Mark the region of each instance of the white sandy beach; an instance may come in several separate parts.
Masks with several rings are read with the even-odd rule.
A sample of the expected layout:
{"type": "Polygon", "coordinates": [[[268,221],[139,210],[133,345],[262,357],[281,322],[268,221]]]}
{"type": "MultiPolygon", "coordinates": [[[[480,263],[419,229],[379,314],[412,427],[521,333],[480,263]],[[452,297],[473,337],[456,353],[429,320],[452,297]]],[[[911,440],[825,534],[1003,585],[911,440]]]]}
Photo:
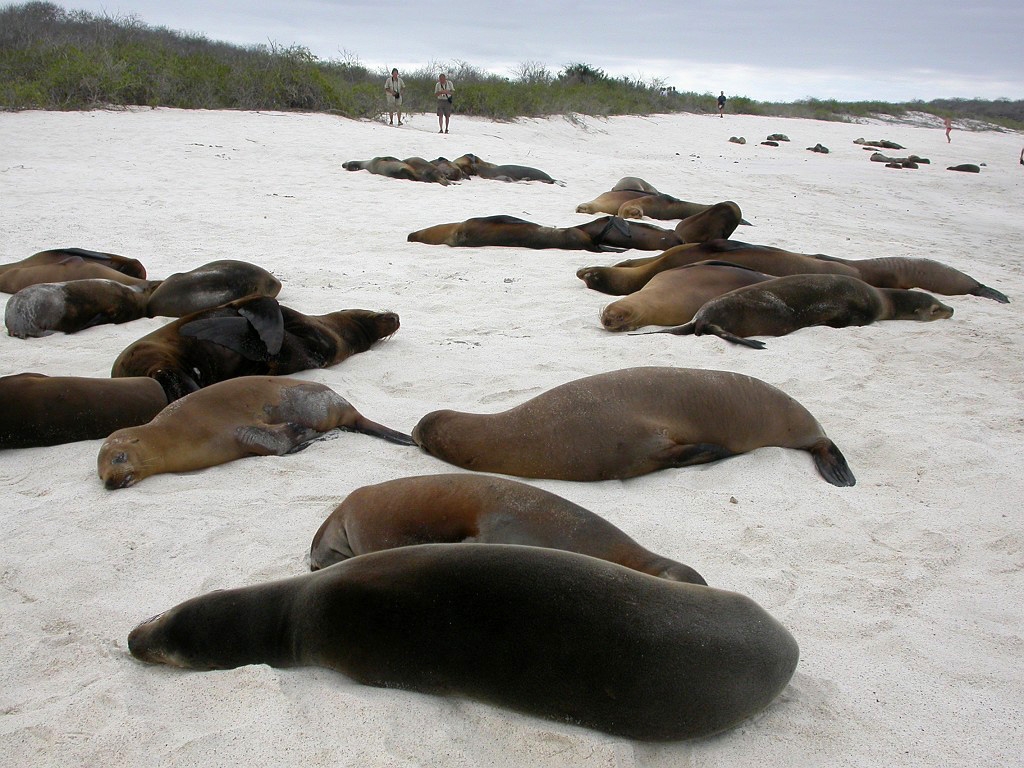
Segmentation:
{"type": "MultiPolygon", "coordinates": [[[[416,449],[346,432],[293,456],[245,459],[197,473],[157,475],[125,490],[106,491],[95,473],[100,440],[0,453],[0,763],[13,766],[547,766],[767,768],[771,766],[1009,766],[1024,756],[1024,531],[1022,525],[1024,426],[1024,174],[1021,133],[954,131],[949,145],[940,126],[686,115],[498,123],[454,115],[449,135],[438,135],[434,115],[413,115],[402,129],[323,115],[148,110],[0,113],[0,264],[55,247],[81,247],[139,258],[155,280],[223,257],[247,260],[269,269],[283,282],[280,302],[311,315],[355,307],[398,311],[402,327],[393,337],[333,368],[296,374],[336,389],[368,417],[408,433],[422,415],[438,408],[483,412],[503,410],[558,384],[597,372],[648,364],[723,369],[756,376],[790,393],[813,413],[850,462],[858,485],[839,489],[822,480],[805,452],[768,448],[714,464],[601,483],[530,481],[602,515],[650,549],[695,567],[712,585],[749,595],[783,623],[801,644],[801,661],[789,686],[767,710],[718,737],[667,744],[639,743],[470,701],[361,686],[330,670],[252,667],[207,674],[146,665],[127,654],[126,635],[138,622],[196,594],[304,573],[311,537],[332,509],[354,488],[403,476],[456,470],[416,449]],[[631,256],[505,248],[456,249],[405,242],[410,231],[474,216],[505,214],[565,227],[593,218],[573,211],[627,175],[640,176],[671,195],[698,202],[737,201],[748,221],[734,239],[841,257],[916,256],[940,260],[1009,295],[1010,305],[972,296],[941,297],[956,314],[936,323],[886,322],[861,328],[800,330],[755,352],[712,337],[630,336],[603,331],[598,312],[613,298],[585,289],[575,269],[631,256]],[[470,180],[447,187],[342,170],[343,161],[383,155],[454,158],[469,151],[494,162],[535,165],[566,185],[470,180]],[[932,162],[914,171],[884,168],[854,138],[893,140],[932,162]],[[978,175],[946,171],[957,163],[986,164],[978,175]],[[777,148],[758,144],[776,131],[792,139],[777,148]]],[[[168,321],[165,317],[23,341],[0,332],[0,372],[105,377],[121,348],[168,321]]]]}

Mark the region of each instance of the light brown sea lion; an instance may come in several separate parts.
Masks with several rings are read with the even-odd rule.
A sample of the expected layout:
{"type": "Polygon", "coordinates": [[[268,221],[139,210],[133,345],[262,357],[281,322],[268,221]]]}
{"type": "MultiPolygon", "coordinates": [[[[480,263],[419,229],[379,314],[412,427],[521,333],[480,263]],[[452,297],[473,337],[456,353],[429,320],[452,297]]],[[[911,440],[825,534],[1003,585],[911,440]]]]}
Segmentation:
{"type": "Polygon", "coordinates": [[[354,490],[327,518],[313,538],[309,557],[312,571],[355,556],[396,547],[430,543],[516,544],[565,550],[603,559],[664,579],[706,585],[706,581],[693,568],[650,552],[605,519],[553,493],[510,479],[486,475],[459,473],[402,478],[354,490]]]}
{"type": "Polygon", "coordinates": [[[452,164],[459,168],[467,176],[478,176],[485,179],[508,181],[540,181],[546,183],[558,183],[551,176],[542,170],[526,166],[511,164],[505,164],[497,165],[484,160],[473,154],[465,154],[453,160],[452,164]]]}
{"type": "Polygon", "coordinates": [[[817,254],[802,254],[767,246],[754,245],[730,240],[715,240],[699,244],[686,244],[669,249],[658,256],[628,260],[610,267],[591,266],[578,269],[577,275],[589,288],[613,295],[624,295],[640,290],[657,272],[706,260],[722,260],[775,276],[802,274],[843,274],[859,278],[873,286],[883,288],[916,288],[946,295],[973,295],[1007,303],[1009,299],[1000,292],[982,284],[968,275],[944,264],[928,259],[897,257],[851,260],[817,254]]]}
{"type": "Polygon", "coordinates": [[[318,316],[309,316],[282,305],[271,297],[248,297],[215,308],[191,314],[170,323],[129,345],[114,362],[111,376],[152,376],[163,385],[169,400],[173,401],[202,387],[237,376],[258,375],[284,375],[307,369],[332,366],[357,353],[365,351],[375,342],[391,335],[399,328],[399,317],[396,313],[356,309],[343,310],[318,316]]]}
{"type": "Polygon", "coordinates": [[[247,376],[219,382],[171,403],[146,424],[121,429],[109,435],[100,449],[97,461],[98,474],[107,489],[126,488],[151,475],[174,472],[188,472],[251,456],[282,455],[299,450],[329,431],[337,429],[372,435],[403,445],[413,445],[410,437],[365,418],[345,398],[322,384],[277,376],[247,376]]]}
{"type": "Polygon", "coordinates": [[[446,158],[442,156],[430,161],[449,181],[459,181],[465,178],[465,174],[456,165],[446,158]]]}
{"type": "Polygon", "coordinates": [[[276,297],[281,289],[281,282],[268,271],[256,265],[242,261],[229,259],[213,261],[186,272],[176,273],[161,281],[149,298],[147,309],[148,316],[179,317],[253,295],[276,297]]]}
{"type": "Polygon", "coordinates": [[[79,279],[99,278],[112,280],[129,285],[136,285],[145,282],[146,270],[138,260],[117,255],[75,248],[65,248],[39,252],[21,261],[0,266],[0,292],[15,293],[30,285],[41,283],[62,282],[79,279]]]}
{"type": "Polygon", "coordinates": [[[21,373],[0,378],[0,448],[20,448],[44,446],[102,438],[121,428],[146,423],[168,404],[166,397],[158,382],[146,377],[120,378],[51,377],[38,373],[21,373]]]}
{"type": "Polygon", "coordinates": [[[141,281],[136,285],[128,285],[108,279],[92,278],[53,283],[37,283],[21,289],[7,301],[4,319],[9,335],[20,338],[39,337],[58,331],[71,334],[96,325],[125,323],[146,316],[149,298],[160,283],[156,281],[141,281]]]}
{"type": "Polygon", "coordinates": [[[646,250],[661,250],[679,242],[676,232],[642,223],[630,223],[616,217],[601,217],[585,224],[566,228],[548,227],[507,215],[470,218],[465,221],[437,225],[410,233],[406,241],[454,247],[504,246],[543,249],[587,250],[596,252],[632,248],[646,250]]]}
{"type": "Polygon", "coordinates": [[[765,343],[745,338],[751,336],[783,336],[801,328],[824,325],[835,328],[866,325],[883,320],[912,320],[925,322],[952,317],[953,309],[926,293],[912,290],[876,288],[856,278],[842,275],[813,274],[782,277],[737,289],[712,299],[697,311],[691,322],[672,328],[649,332],[682,335],[714,334],[728,341],[763,350],[765,343]]]}
{"type": "Polygon", "coordinates": [[[629,478],[664,468],[688,466],[718,460],[766,446],[790,447],[810,452],[821,475],[833,485],[850,486],[856,481],[839,449],[827,437],[814,417],[797,401],[771,385],[757,379],[730,372],[664,367],[644,367],[613,371],[565,383],[500,414],[473,414],[441,409],[423,416],[412,432],[413,439],[428,453],[462,468],[527,477],[585,481],[629,478]]]}
{"type": "Polygon", "coordinates": [[[373,174],[380,175],[391,178],[436,183],[448,185],[449,181],[439,169],[430,165],[426,166],[415,167],[407,162],[392,156],[380,156],[366,161],[352,160],[343,163],[343,168],[350,171],[366,170],[373,174]]]}
{"type": "Polygon", "coordinates": [[[638,291],[607,305],[601,312],[601,323],[608,331],[630,331],[648,325],[677,325],[688,322],[699,309],[709,300],[740,287],[772,279],[769,275],[723,262],[711,261],[667,270],[657,274],[638,291]]]}
{"type": "Polygon", "coordinates": [[[798,664],[799,648],[789,631],[755,602],[734,592],[658,579],[600,559],[552,549],[494,544],[426,544],[370,553],[292,579],[209,593],[187,601],[135,627],[127,638],[131,654],[144,661],[200,670],[233,668],[249,664],[328,667],[364,684],[477,699],[523,712],[638,740],[672,740],[705,736],[728,729],[765,708],[785,687],[798,664]]]}

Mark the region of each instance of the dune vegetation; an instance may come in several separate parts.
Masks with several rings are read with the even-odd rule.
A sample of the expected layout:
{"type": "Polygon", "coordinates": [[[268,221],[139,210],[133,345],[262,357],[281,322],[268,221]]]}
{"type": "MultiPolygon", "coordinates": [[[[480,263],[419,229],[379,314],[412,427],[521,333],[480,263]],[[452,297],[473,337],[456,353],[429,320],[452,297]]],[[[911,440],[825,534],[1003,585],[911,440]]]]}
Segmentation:
{"type": "MultiPolygon", "coordinates": [[[[384,108],[381,85],[386,73],[363,67],[355,56],[326,62],[302,46],[260,45],[243,47],[145,24],[133,16],[117,17],[66,10],[46,1],[0,7],[0,109],[76,110],[136,105],[202,109],[262,109],[325,112],[356,118],[376,118],[384,108]]],[[[527,117],[580,114],[594,116],[716,111],[714,93],[681,92],[656,79],[651,81],[612,76],[585,63],[570,63],[555,71],[540,62],[523,62],[510,77],[489,73],[463,61],[431,62],[414,72],[402,72],[407,86],[405,108],[410,111],[432,110],[432,86],[438,69],[446,69],[458,86],[458,112],[500,120],[527,117]]],[[[734,95],[729,102],[729,112],[839,121],[872,115],[904,116],[907,112],[923,112],[1014,129],[1024,128],[1024,101],[950,99],[908,103],[862,102],[810,99],[788,103],[765,102],[734,95]]]]}

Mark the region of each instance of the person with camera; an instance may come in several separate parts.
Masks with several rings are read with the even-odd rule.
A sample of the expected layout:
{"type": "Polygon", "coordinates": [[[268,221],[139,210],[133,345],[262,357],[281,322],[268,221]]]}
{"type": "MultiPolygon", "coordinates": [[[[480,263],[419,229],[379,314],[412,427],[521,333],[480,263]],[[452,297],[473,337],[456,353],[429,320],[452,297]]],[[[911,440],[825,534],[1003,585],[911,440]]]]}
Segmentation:
{"type": "Polygon", "coordinates": [[[444,73],[441,73],[434,89],[436,100],[437,98],[437,111],[439,126],[439,133],[448,133],[448,126],[452,110],[452,105],[454,89],[453,84],[449,81],[444,73]]]}
{"type": "Polygon", "coordinates": [[[389,124],[394,124],[394,115],[397,110],[398,116],[398,125],[402,125],[401,113],[402,99],[402,95],[405,89],[405,84],[400,76],[397,68],[393,68],[390,75],[385,80],[384,87],[389,115],[389,124]]]}

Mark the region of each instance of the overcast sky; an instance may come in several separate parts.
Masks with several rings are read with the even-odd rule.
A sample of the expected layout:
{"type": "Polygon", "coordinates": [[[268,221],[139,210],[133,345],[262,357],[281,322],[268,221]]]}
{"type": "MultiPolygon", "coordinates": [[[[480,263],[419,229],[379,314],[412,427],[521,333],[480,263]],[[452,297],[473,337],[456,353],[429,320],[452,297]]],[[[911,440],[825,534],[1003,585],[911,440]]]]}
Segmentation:
{"type": "Polygon", "coordinates": [[[661,80],[681,91],[718,92],[765,101],[793,101],[810,97],[825,99],[903,101],[951,97],[1024,99],[1024,0],[791,0],[781,3],[733,0],[691,4],[682,0],[590,0],[586,2],[530,0],[429,2],[425,0],[259,0],[87,0],[57,3],[65,7],[116,17],[133,16],[144,23],[238,44],[302,45],[322,60],[355,59],[371,69],[396,67],[405,70],[458,61],[507,76],[524,62],[540,62],[555,73],[568,63],[587,63],[612,75],[661,80]]]}

